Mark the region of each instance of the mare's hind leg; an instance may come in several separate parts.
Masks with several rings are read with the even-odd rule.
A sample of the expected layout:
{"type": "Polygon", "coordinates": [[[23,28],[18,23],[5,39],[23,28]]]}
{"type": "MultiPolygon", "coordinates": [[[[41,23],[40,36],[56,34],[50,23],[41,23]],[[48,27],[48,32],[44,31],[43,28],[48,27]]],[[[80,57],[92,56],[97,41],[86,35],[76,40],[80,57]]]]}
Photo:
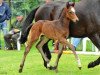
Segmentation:
{"type": "Polygon", "coordinates": [[[41,54],[43,58],[46,62],[47,64],[47,68],[52,69],[50,65],[49,64],[50,60],[47,58],[42,49],[42,46],[50,39],[46,38],[43,34],[40,38],[40,40],[36,46],[36,47],[39,51],[41,54]]]}

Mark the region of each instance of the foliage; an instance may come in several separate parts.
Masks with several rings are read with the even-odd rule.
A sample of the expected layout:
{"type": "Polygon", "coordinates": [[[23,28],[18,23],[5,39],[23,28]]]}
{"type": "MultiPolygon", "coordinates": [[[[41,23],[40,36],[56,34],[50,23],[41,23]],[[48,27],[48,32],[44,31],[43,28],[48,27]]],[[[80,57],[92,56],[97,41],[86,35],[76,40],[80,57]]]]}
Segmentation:
{"type": "Polygon", "coordinates": [[[22,0],[18,1],[14,0],[12,3],[12,11],[13,15],[18,15],[22,14],[25,15],[29,13],[33,8],[37,7],[40,3],[38,0],[22,0]]]}
{"type": "MultiPolygon", "coordinates": [[[[38,6],[44,3],[45,0],[14,0],[12,1],[11,2],[11,7],[13,16],[16,16],[21,14],[26,15],[33,9],[38,6]]],[[[73,1],[78,2],[80,0],[70,0],[68,1],[73,1]]],[[[53,0],[55,1],[57,0],[53,0]]]]}
{"type": "Polygon", "coordinates": [[[81,0],[70,0],[68,1],[78,2],[81,0]]]}

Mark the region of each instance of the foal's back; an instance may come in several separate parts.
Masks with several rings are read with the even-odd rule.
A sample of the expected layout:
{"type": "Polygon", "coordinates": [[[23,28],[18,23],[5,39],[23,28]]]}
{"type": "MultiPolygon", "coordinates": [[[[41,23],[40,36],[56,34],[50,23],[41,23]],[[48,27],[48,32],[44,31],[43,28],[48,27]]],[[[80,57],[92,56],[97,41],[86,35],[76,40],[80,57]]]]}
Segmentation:
{"type": "Polygon", "coordinates": [[[69,29],[67,29],[61,25],[63,24],[58,20],[48,21],[50,20],[40,20],[36,22],[33,27],[37,25],[37,28],[39,26],[41,33],[42,34],[51,39],[57,40],[58,39],[62,37],[65,37],[66,34],[68,33],[69,34],[69,29]],[[67,33],[66,33],[66,32],[67,32],[67,33]],[[64,34],[65,34],[65,35],[64,35],[64,34]]]}

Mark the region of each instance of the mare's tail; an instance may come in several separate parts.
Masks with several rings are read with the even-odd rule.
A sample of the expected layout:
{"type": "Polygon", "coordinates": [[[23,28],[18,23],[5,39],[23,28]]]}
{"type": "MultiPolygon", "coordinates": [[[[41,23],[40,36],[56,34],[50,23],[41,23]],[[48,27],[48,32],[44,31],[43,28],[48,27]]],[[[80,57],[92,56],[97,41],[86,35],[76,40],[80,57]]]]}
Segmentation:
{"type": "Polygon", "coordinates": [[[31,24],[35,16],[35,14],[37,10],[39,7],[36,8],[30,12],[26,19],[25,20],[23,24],[21,32],[22,34],[21,33],[20,43],[22,44],[26,42],[27,41],[27,37],[31,27],[31,24]]]}
{"type": "Polygon", "coordinates": [[[94,61],[89,63],[88,66],[88,68],[92,68],[100,64],[100,56],[98,59],[94,61]]]}

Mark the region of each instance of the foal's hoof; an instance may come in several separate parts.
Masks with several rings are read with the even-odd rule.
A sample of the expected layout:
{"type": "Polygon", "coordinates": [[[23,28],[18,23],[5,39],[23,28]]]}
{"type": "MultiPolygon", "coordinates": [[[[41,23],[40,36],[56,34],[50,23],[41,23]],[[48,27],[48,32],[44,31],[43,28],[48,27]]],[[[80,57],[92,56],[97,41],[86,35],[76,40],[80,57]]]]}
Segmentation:
{"type": "Polygon", "coordinates": [[[22,73],[22,69],[19,69],[19,73],[22,73]]]}
{"type": "Polygon", "coordinates": [[[82,68],[82,67],[78,67],[80,71],[82,68]]]}
{"type": "Polygon", "coordinates": [[[91,62],[88,64],[88,68],[93,68],[94,66],[93,62],[91,62]]]}

